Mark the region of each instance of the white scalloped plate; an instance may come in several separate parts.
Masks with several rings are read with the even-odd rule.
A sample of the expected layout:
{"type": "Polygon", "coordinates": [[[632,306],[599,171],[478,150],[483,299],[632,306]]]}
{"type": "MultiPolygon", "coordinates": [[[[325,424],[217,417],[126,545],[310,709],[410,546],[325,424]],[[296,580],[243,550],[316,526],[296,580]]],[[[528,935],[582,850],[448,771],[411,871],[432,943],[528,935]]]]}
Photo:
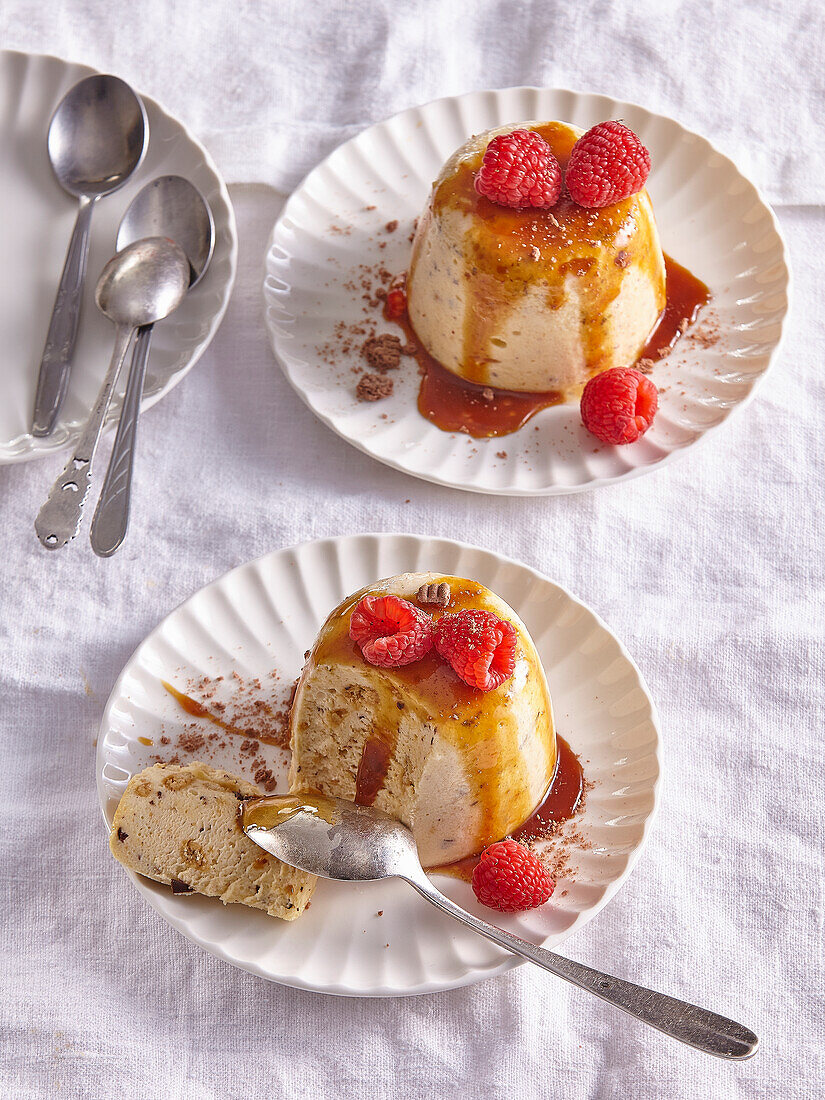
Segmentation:
{"type": "MultiPolygon", "coordinates": [[[[131,200],[150,179],[173,172],[189,179],[209,201],[215,221],[216,243],[209,271],[172,317],[156,325],[148,364],[143,409],[152,406],[185,376],[212,340],[226,310],[235,276],[237,255],[235,219],[228,192],[210,155],[185,127],[151,99],[142,95],[149,119],[150,142],[143,164],[124,187],[99,201],[94,213],[80,328],[68,393],[52,436],[32,438],[30,428],[39,364],[56,291],[78,204],[58,186],[47,157],[46,136],[51,115],[68,88],[96,70],[48,56],[0,50],[0,250],[0,326],[4,343],[0,374],[0,464],[25,461],[58,451],[76,440],[96,396],[112,351],[114,326],[95,309],[94,290],[99,273],[114,252],[117,227],[131,200]]],[[[124,379],[106,418],[109,426],[118,419],[124,379]]]]}
{"type": "Polygon", "coordinates": [[[382,462],[425,480],[473,491],[511,495],[559,494],[599,486],[646,472],[684,452],[727,419],[732,410],[746,403],[778,348],[788,304],[789,276],[783,240],[772,212],[751,183],[706,140],[667,117],[603,96],[555,89],[513,88],[441,99],[403,112],[371,127],[338,148],[308,176],[291,197],[272,232],[264,291],[271,342],[288,380],[321,420],[352,444],[382,462]],[[581,425],[577,404],[545,409],[518,432],[498,439],[478,440],[440,431],[416,411],[418,380],[412,368],[397,373],[394,396],[368,406],[355,400],[353,367],[364,367],[356,349],[348,356],[336,351],[335,325],[364,321],[358,266],[381,263],[394,274],[406,271],[410,248],[408,236],[444,160],[472,133],[522,119],[559,119],[587,128],[599,121],[620,116],[651,149],[653,168],[649,183],[664,250],[708,284],[714,297],[709,313],[721,336],[712,348],[684,339],[675,354],[657,364],[653,377],[661,391],[660,410],[652,429],[636,444],[620,447],[601,446],[581,425]],[[382,227],[397,218],[399,230],[389,235],[382,227]],[[334,367],[323,347],[333,347],[334,367]]]}
{"type": "MultiPolygon", "coordinates": [[[[557,946],[611,899],[637,858],[655,808],[659,772],[657,717],[642,677],[626,651],[595,614],[555,584],[522,565],[487,551],[450,541],[403,535],[361,535],[311,542],[276,552],[237,568],[198,592],[163,621],[138,648],[116,683],[103,716],[97,751],[98,792],[107,826],[129,777],[147,765],[158,749],[139,742],[140,736],[157,744],[164,732],[174,747],[176,735],[193,724],[160,684],[166,678],[181,688],[201,675],[266,679],[274,666],[286,686],[297,676],[320,624],[344,596],[379,578],[405,571],[432,569],[477,579],[501,594],[524,618],[547,670],[558,728],[584,762],[586,778],[593,783],[583,812],[569,824],[585,839],[570,852],[576,874],[560,880],[552,902],[540,909],[509,918],[496,914],[501,924],[535,943],[557,946]]],[[[292,924],[250,909],[196,896],[174,896],[167,887],[130,875],[145,899],[175,928],[213,954],[256,975],[288,985],[342,995],[383,996],[426,993],[472,983],[507,970],[519,962],[440,914],[399,881],[360,885],[319,882],[309,910],[292,924]]],[[[488,918],[466,883],[440,876],[439,885],[460,904],[488,918]]],[[[236,740],[212,762],[245,775],[236,740]]],[[[275,748],[269,760],[284,784],[286,762],[275,748]]]]}

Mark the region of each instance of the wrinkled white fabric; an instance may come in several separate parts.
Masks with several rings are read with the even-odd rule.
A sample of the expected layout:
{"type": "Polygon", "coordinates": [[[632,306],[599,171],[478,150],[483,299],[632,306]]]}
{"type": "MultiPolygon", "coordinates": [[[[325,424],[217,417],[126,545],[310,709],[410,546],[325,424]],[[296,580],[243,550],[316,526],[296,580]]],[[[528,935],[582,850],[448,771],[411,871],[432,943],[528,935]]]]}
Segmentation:
{"type": "Polygon", "coordinates": [[[326,1097],[807,1098],[823,1094],[823,698],[825,694],[823,518],[825,384],[821,262],[825,249],[822,116],[823,22],[818,3],[498,2],[257,4],[251,0],[148,0],[123,7],[97,0],[61,0],[38,6],[6,0],[0,9],[1,45],[57,54],[121,74],[184,120],[209,146],[230,182],[241,234],[239,278],[225,322],[197,369],[142,421],[137,496],[129,539],[113,560],[96,560],[82,538],[66,552],[47,556],[34,539],[32,519],[63,458],[0,469],[0,720],[2,939],[0,962],[0,1096],[122,1098],[326,1097]],[[177,603],[230,567],[272,549],[312,537],[365,530],[427,532],[497,548],[547,573],[589,603],[623,639],[643,670],[662,714],[665,766],[661,810],[642,858],[617,898],[565,947],[577,959],[741,1018],[762,1036],[762,1051],[747,1064],[724,1064],[688,1050],[528,965],[470,989],[390,1002],[329,998],[271,985],[214,959],[172,931],[143,903],[108,853],[94,785],[94,742],[104,701],[135,645],[177,603]],[[557,84],[607,92],[675,115],[733,154],[777,204],[795,272],[795,300],[787,342],[755,402],[678,463],[624,485],[571,497],[541,500],[487,498],[427,485],[377,464],[327,431],[292,393],[272,358],[264,331],[261,286],[264,244],[286,193],[321,156],[359,128],[396,110],[447,93],[520,83],[557,84]]]}

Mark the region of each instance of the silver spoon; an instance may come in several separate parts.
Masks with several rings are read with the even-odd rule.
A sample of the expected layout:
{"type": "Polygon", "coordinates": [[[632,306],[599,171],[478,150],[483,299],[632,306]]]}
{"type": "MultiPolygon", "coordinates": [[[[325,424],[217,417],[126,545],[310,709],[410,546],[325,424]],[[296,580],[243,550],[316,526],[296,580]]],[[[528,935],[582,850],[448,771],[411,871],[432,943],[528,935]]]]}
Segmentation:
{"type": "MultiPolygon", "coordinates": [[[[168,175],[151,180],[133,200],[122,219],[117,236],[118,251],[136,240],[150,236],[169,237],[182,247],[190,263],[190,289],[200,282],[211,260],[215,241],[214,221],[209,205],[194,185],[180,176],[168,175]]],[[[99,556],[111,556],[122,544],[128,529],[133,468],[138,420],[143,392],[146,366],[153,326],[147,325],[138,329],[119,424],[106,475],[93,520],[90,537],[92,548],[99,556]]]]}
{"type": "Polygon", "coordinates": [[[94,407],[72,457],[55,483],[35,522],[35,529],[42,544],[51,550],[65,545],[77,534],[82,516],[82,508],[89,490],[92,464],[112,391],[136,329],[166,317],[179,305],[189,287],[189,262],[181,247],[166,238],[151,237],[128,246],[106,264],[97,284],[96,301],[99,309],[116,324],[115,344],[111,361],[94,407]]]}
{"type": "Polygon", "coordinates": [[[97,199],[116,190],[126,182],[142,161],[148,144],[149,130],[145,108],[140,98],[125,82],[111,75],[97,74],[86,78],[70,89],[55,111],[48,131],[48,153],[57,180],[66,191],[79,199],[79,209],[56,297],[39,371],[31,434],[39,437],[48,436],[52,430],[66,393],[76,339],[86,267],[91,216],[97,199]]]}
{"type": "Polygon", "coordinates": [[[294,795],[256,799],[243,803],[242,825],[247,836],[263,849],[289,865],[328,879],[354,882],[399,877],[411,884],[426,900],[487,939],[608,1002],[670,1036],[707,1053],[727,1059],[745,1059],[756,1053],[758,1037],[745,1027],[719,1015],[593,969],[526,942],[469,914],[432,886],[421,866],[411,831],[380,811],[339,799],[314,796],[294,795]]]}

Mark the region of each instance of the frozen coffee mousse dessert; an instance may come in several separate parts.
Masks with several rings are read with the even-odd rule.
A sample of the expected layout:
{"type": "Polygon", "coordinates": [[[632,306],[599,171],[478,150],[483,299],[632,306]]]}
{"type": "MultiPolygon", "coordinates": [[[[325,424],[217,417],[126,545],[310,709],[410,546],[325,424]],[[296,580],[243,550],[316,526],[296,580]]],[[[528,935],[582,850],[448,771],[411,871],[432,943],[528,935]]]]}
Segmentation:
{"type": "Polygon", "coordinates": [[[411,828],[425,867],[445,865],[475,854],[512,833],[530,817],[551,785],[556,767],[557,749],[550,696],[539,656],[523,622],[503,600],[478,582],[434,573],[407,573],[378,582],[346,599],[327,618],[308,657],[296,691],[291,713],[291,791],[340,797],[383,810],[411,828]]]}
{"type": "Polygon", "coordinates": [[[665,264],[651,202],[644,187],[651,157],[634,133],[618,122],[603,122],[586,133],[567,123],[532,121],[486,131],[471,138],[447,161],[435,183],[416,232],[407,280],[407,309],[412,328],[428,354],[454,375],[478,385],[513,391],[556,393],[560,400],[577,399],[588,379],[608,369],[632,367],[665,306],[665,264]]]}

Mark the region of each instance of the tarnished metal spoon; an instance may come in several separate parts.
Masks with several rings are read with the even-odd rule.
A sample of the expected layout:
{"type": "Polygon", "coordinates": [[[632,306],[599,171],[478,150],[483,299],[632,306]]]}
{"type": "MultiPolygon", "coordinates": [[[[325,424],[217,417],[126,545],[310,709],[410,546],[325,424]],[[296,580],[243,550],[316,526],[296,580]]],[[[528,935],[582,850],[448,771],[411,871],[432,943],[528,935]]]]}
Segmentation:
{"type": "MultiPolygon", "coordinates": [[[[119,250],[136,240],[149,236],[163,236],[174,240],[186,253],[190,266],[190,290],[201,280],[211,260],[215,239],[214,221],[209,205],[194,185],[180,176],[168,175],[151,180],[133,200],[122,219],[117,236],[117,246],[119,250]]],[[[90,539],[94,552],[101,556],[111,556],[122,543],[128,529],[137,427],[144,386],[146,366],[153,326],[147,325],[138,329],[119,424],[106,475],[92,523],[90,539]]]]}
{"type": "Polygon", "coordinates": [[[79,199],[79,209],[56,297],[39,371],[31,434],[39,437],[48,436],[52,430],[67,390],[78,325],[87,258],[92,211],[97,200],[122,186],[141,163],[148,144],[149,128],[145,108],[140,98],[125,82],[111,75],[97,74],[83,79],[71,88],[54,112],[48,132],[48,154],[57,180],[68,193],[79,199]]]}
{"type": "Polygon", "coordinates": [[[82,516],[82,508],[89,490],[92,464],[113,388],[135,332],[140,326],[153,323],[169,315],[180,303],[188,289],[190,272],[188,259],[180,246],[165,238],[151,237],[128,246],[109,261],[104,268],[96,287],[96,302],[99,309],[116,324],[115,345],[111,361],[94,407],[72,457],[55,483],[35,522],[35,529],[42,544],[51,550],[65,545],[77,534],[82,516]]]}
{"type": "Polygon", "coordinates": [[[421,867],[412,833],[403,825],[379,811],[340,799],[298,795],[253,799],[243,803],[242,824],[246,835],[263,849],[289,865],[327,879],[346,881],[371,881],[394,877],[404,879],[430,903],[501,947],[595,995],[670,1036],[707,1053],[726,1059],[744,1060],[757,1052],[758,1038],[751,1030],[720,1015],[600,972],[525,941],[466,912],[434,887],[421,867]]]}

